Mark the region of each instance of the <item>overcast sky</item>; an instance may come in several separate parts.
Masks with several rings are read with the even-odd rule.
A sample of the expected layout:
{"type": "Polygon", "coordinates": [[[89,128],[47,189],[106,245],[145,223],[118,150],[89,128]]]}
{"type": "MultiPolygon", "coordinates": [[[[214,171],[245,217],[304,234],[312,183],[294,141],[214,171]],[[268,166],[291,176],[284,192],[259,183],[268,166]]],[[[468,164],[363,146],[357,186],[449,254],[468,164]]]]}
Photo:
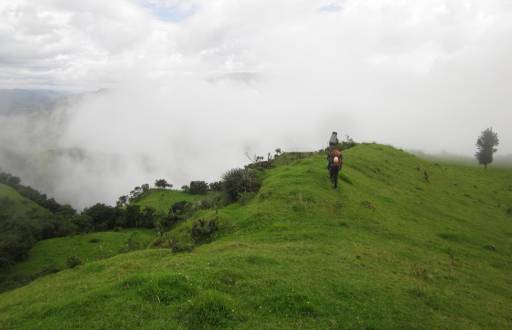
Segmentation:
{"type": "MultiPolygon", "coordinates": [[[[512,1],[508,0],[325,0],[207,0],[86,0],[1,0],[0,5],[0,88],[38,88],[86,91],[109,88],[110,92],[66,110],[69,118],[63,125],[46,128],[57,136],[54,142],[61,148],[81,147],[96,155],[95,176],[106,171],[99,164],[114,154],[123,167],[113,166],[122,175],[108,185],[116,187],[113,192],[107,188],[98,197],[111,198],[131,185],[158,175],[184,182],[195,175],[210,179],[218,177],[223,170],[243,163],[243,152],[262,153],[281,147],[286,150],[317,149],[325,144],[332,129],[351,135],[357,140],[387,143],[400,147],[435,152],[444,151],[472,156],[479,131],[491,126],[500,134],[500,154],[512,153],[512,130],[508,129],[512,120],[512,1]],[[198,152],[208,159],[206,166],[198,152]]],[[[78,176],[91,177],[90,166],[78,176]]],[[[57,191],[62,195],[69,195],[69,191],[57,191]]]]}

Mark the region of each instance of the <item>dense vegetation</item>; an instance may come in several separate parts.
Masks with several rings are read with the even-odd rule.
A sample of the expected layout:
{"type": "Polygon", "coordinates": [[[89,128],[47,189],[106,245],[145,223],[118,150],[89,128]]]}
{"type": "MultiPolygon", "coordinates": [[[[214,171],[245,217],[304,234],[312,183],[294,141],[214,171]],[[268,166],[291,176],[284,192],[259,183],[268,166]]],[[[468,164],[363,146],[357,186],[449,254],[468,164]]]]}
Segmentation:
{"type": "Polygon", "coordinates": [[[54,213],[69,217],[75,214],[77,212],[69,205],[62,205],[57,202],[52,198],[48,198],[46,194],[40,192],[32,187],[23,185],[20,178],[5,172],[0,172],[0,183],[9,186],[17,191],[21,195],[26,198],[29,199],[44,208],[54,213]]]}
{"type": "Polygon", "coordinates": [[[108,259],[83,264],[71,269],[41,278],[30,285],[0,295],[0,328],[28,328],[43,329],[72,327],[86,329],[145,328],[199,329],[204,328],[289,329],[305,328],[332,329],[474,329],[479,328],[508,329],[512,327],[509,307],[512,303],[512,170],[492,169],[485,171],[475,167],[433,164],[389,147],[378,145],[360,145],[346,151],[341,190],[337,191],[330,188],[323,154],[283,154],[270,169],[257,173],[263,181],[260,189],[250,198],[212,208],[196,208],[153,243],[161,248],[127,253],[108,259]],[[184,254],[177,246],[190,246],[184,254]]]}
{"type": "MultiPolygon", "coordinates": [[[[55,214],[20,195],[17,191],[6,185],[0,184],[0,274],[5,274],[6,269],[15,263],[21,261],[26,257],[29,250],[38,240],[54,237],[68,235],[76,229],[73,225],[63,214],[55,214]]],[[[0,275],[0,283],[3,277],[0,275]]]]}

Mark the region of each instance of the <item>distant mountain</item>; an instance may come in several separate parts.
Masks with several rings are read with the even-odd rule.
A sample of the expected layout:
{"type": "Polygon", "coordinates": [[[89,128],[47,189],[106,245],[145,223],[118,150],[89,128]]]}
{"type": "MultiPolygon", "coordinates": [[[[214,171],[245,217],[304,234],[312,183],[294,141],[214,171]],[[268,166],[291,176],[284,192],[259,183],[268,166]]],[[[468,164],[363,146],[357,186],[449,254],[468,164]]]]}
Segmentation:
{"type": "Polygon", "coordinates": [[[36,90],[14,89],[0,89],[0,115],[36,112],[51,109],[59,99],[70,95],[70,93],[50,90],[36,90]]]}

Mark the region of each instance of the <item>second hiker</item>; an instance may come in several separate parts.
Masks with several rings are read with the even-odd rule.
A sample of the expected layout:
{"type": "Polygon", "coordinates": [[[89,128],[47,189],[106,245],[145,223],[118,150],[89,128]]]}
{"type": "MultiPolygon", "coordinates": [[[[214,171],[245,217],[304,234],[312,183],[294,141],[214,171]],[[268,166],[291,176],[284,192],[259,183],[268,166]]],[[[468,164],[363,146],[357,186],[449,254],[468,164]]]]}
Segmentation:
{"type": "Polygon", "coordinates": [[[339,142],[337,136],[337,132],[333,132],[329,141],[329,147],[327,157],[328,163],[327,167],[329,172],[330,179],[334,189],[336,189],[338,184],[338,178],[340,169],[341,171],[343,160],[341,151],[338,147],[339,142]]]}

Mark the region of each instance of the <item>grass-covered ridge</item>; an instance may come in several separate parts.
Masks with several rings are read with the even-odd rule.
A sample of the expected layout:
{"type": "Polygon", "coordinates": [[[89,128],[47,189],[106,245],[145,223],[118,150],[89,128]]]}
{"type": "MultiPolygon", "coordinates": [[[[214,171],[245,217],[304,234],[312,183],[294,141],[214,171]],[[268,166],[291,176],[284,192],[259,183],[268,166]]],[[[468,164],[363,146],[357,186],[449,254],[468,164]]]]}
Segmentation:
{"type": "Polygon", "coordinates": [[[512,281],[512,171],[448,165],[436,165],[390,147],[378,145],[360,145],[346,151],[340,192],[330,188],[323,155],[314,155],[302,160],[287,162],[265,173],[262,188],[252,200],[244,204],[236,203],[216,211],[202,211],[187,222],[178,225],[169,235],[177,234],[197,219],[218,218],[220,229],[215,240],[197,247],[190,253],[173,254],[167,249],[144,250],[94,262],[39,279],[25,287],[0,295],[0,328],[63,328],[104,329],[108,328],[193,329],[213,327],[259,329],[314,328],[325,329],[426,329],[511,328],[512,281]]]}

